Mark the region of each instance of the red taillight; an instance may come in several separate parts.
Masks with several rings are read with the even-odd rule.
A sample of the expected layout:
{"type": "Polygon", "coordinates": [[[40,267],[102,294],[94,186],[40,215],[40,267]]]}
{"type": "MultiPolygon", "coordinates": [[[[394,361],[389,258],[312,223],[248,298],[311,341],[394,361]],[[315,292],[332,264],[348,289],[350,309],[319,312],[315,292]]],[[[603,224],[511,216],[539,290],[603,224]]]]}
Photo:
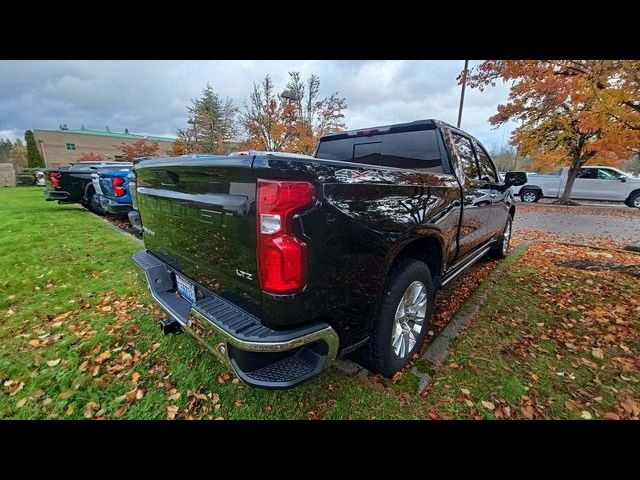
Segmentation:
{"type": "Polygon", "coordinates": [[[124,183],[124,178],[122,177],[113,177],[112,180],[112,184],[114,191],[115,196],[120,197],[125,195],[125,188],[123,187],[124,183]]]}
{"type": "Polygon", "coordinates": [[[50,180],[54,188],[59,188],[59,172],[50,172],[50,180]]]}
{"type": "Polygon", "coordinates": [[[258,179],[257,186],[257,253],[260,284],[263,291],[276,294],[290,294],[303,289],[306,283],[307,245],[293,230],[293,218],[296,212],[309,208],[315,204],[316,196],[313,184],[303,181],[293,181],[258,179]]]}

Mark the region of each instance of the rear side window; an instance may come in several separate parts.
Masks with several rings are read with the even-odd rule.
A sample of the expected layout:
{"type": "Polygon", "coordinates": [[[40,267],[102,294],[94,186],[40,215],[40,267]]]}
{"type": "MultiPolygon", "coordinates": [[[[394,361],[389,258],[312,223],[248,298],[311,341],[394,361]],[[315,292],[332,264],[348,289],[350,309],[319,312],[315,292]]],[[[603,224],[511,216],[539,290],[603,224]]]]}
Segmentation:
{"type": "Polygon", "coordinates": [[[598,177],[597,173],[597,169],[593,168],[582,168],[579,173],[580,174],[576,177],[578,178],[587,179],[595,179],[598,177]]]}
{"type": "Polygon", "coordinates": [[[478,162],[478,166],[480,170],[480,178],[487,178],[491,181],[498,182],[498,178],[492,161],[480,143],[473,139],[473,143],[477,156],[478,162]]]}
{"type": "Polygon", "coordinates": [[[435,173],[443,173],[443,167],[435,129],[382,134],[363,137],[344,138],[333,140],[327,140],[320,142],[316,156],[317,158],[343,161],[380,166],[426,170],[435,173]]]}
{"type": "Polygon", "coordinates": [[[470,140],[467,138],[454,132],[451,132],[453,143],[455,149],[465,176],[468,179],[479,179],[479,176],[475,158],[470,140]]]}

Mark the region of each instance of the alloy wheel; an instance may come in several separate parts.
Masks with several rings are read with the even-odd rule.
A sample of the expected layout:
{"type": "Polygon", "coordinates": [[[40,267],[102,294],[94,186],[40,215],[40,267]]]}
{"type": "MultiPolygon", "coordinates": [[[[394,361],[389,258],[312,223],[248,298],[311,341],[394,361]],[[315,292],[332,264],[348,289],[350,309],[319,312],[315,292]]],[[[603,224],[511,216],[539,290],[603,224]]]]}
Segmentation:
{"type": "Polygon", "coordinates": [[[506,255],[508,251],[510,239],[512,231],[512,221],[509,219],[506,226],[504,231],[503,234],[502,244],[503,256],[507,256],[506,255]]]}
{"type": "Polygon", "coordinates": [[[419,281],[415,281],[409,285],[400,301],[396,310],[393,326],[391,342],[394,355],[399,359],[403,359],[408,356],[415,346],[424,326],[428,302],[428,293],[424,284],[419,281]]]}

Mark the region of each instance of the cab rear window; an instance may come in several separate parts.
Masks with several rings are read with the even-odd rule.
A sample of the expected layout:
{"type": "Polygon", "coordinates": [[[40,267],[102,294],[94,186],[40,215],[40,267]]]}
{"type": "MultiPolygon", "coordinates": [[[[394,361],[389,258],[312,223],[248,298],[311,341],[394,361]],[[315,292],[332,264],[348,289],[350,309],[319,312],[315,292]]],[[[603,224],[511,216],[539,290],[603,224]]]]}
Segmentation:
{"type": "Polygon", "coordinates": [[[392,133],[385,133],[376,135],[331,139],[330,137],[320,142],[315,157],[323,159],[334,160],[381,166],[403,168],[422,169],[436,173],[443,173],[442,160],[435,129],[392,133]]]}

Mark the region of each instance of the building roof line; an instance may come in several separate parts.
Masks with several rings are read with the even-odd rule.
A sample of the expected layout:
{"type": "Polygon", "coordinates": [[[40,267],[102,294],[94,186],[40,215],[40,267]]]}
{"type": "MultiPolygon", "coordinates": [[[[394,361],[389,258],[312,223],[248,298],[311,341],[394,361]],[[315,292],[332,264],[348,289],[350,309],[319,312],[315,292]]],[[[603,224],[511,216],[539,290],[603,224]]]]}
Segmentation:
{"type": "Polygon", "coordinates": [[[62,134],[69,133],[73,134],[90,135],[126,139],[132,139],[136,140],[145,138],[149,140],[165,142],[174,142],[177,138],[151,135],[146,135],[118,132],[110,132],[95,130],[83,129],[50,130],[42,129],[34,129],[33,132],[61,133],[62,134]]]}

